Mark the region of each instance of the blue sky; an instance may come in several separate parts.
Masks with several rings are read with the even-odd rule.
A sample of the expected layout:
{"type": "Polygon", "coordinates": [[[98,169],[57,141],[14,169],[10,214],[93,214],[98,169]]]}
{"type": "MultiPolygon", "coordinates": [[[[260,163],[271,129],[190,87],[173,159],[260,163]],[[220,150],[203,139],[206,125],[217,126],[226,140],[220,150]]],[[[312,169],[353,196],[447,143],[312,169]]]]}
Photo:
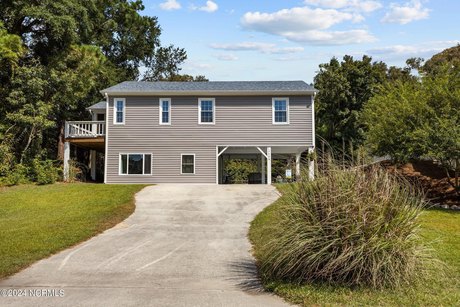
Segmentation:
{"type": "Polygon", "coordinates": [[[189,58],[183,66],[182,72],[194,75],[203,74],[213,81],[222,80],[303,80],[311,83],[320,63],[328,62],[332,55],[341,58],[345,53],[359,58],[364,54],[372,56],[374,60],[382,60],[391,65],[404,66],[406,59],[414,56],[426,58],[444,49],[460,43],[460,0],[396,0],[392,1],[374,0],[285,0],[281,1],[259,0],[144,0],[146,15],[157,16],[163,31],[161,39],[163,45],[172,44],[185,48],[189,58]]]}

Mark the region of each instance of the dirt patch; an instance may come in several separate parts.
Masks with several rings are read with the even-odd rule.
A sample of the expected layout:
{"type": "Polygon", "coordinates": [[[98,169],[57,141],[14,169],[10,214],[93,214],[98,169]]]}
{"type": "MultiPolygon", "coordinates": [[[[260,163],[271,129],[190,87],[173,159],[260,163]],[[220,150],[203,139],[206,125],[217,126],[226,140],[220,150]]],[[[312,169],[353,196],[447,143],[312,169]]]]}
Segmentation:
{"type": "MultiPolygon", "coordinates": [[[[449,183],[446,171],[441,166],[431,161],[414,161],[398,166],[396,166],[389,161],[385,161],[380,164],[391,172],[397,172],[415,184],[420,185],[423,190],[426,194],[426,196],[433,204],[443,206],[456,206],[460,207],[460,196],[456,193],[454,187],[449,183]]],[[[454,179],[451,179],[452,184],[454,179]]]]}

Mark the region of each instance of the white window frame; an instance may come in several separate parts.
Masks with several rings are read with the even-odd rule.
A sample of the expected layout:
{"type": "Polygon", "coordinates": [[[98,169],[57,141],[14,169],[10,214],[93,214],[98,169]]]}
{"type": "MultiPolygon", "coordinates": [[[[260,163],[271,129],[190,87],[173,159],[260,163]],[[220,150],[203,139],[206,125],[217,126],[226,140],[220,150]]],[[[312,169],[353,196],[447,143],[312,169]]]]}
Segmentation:
{"type": "Polygon", "coordinates": [[[290,123],[289,106],[289,98],[287,97],[273,97],[272,100],[272,124],[277,125],[286,125],[290,123]],[[285,100],[286,102],[286,122],[275,122],[275,101],[277,100],[285,100]]]}
{"type": "Polygon", "coordinates": [[[199,98],[198,101],[198,123],[201,125],[215,125],[216,117],[215,98],[199,98]],[[201,105],[202,101],[210,101],[212,102],[213,114],[213,121],[211,122],[201,122],[201,105]]]}
{"type": "Polygon", "coordinates": [[[119,175],[122,176],[152,176],[153,172],[152,170],[153,164],[153,154],[151,153],[134,153],[130,152],[128,153],[122,152],[124,153],[119,153],[119,175]],[[129,155],[143,155],[142,166],[142,174],[129,174],[129,155]],[[150,174],[146,174],[144,173],[145,169],[145,157],[146,155],[150,155],[150,164],[151,162],[150,170],[150,174]],[[122,155],[127,155],[127,173],[125,174],[122,173],[122,155]]]}
{"type": "Polygon", "coordinates": [[[113,113],[113,124],[116,125],[123,125],[125,124],[126,110],[126,99],[124,98],[114,98],[113,113]],[[121,122],[117,122],[117,103],[118,101],[122,101],[123,103],[123,121],[121,122]]]}
{"type": "Polygon", "coordinates": [[[172,112],[171,103],[171,98],[160,98],[159,101],[159,124],[162,125],[171,125],[171,116],[172,112]],[[167,122],[163,122],[162,120],[163,106],[163,102],[166,101],[168,102],[169,110],[168,112],[169,116],[169,121],[167,122]]]}
{"type": "Polygon", "coordinates": [[[180,166],[180,174],[183,175],[195,175],[196,169],[196,157],[195,153],[181,153],[180,166]],[[183,160],[183,156],[193,156],[193,173],[184,173],[182,172],[183,160]]]}

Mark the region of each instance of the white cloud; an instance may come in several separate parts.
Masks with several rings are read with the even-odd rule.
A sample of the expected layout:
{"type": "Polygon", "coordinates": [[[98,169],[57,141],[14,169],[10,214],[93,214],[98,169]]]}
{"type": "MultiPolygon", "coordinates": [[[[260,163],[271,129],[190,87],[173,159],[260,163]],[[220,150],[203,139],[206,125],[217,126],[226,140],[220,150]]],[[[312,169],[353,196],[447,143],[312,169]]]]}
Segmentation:
{"type": "Polygon", "coordinates": [[[372,12],[379,9],[383,6],[379,1],[367,0],[309,0],[305,0],[305,3],[308,4],[326,8],[341,9],[352,11],[359,11],[367,13],[372,12]]]}
{"type": "Polygon", "coordinates": [[[159,4],[160,8],[164,10],[177,10],[181,8],[181,4],[176,0],[167,0],[164,2],[159,4]]]}
{"type": "Polygon", "coordinates": [[[190,7],[194,10],[198,10],[203,11],[210,13],[214,12],[218,10],[218,5],[214,1],[208,0],[207,2],[206,0],[206,5],[200,7],[192,6],[190,7]]]}
{"type": "Polygon", "coordinates": [[[378,48],[371,49],[367,51],[370,55],[375,56],[379,58],[386,59],[406,59],[410,57],[423,57],[427,59],[433,55],[447,48],[452,47],[460,43],[460,40],[454,40],[450,41],[432,41],[414,45],[395,45],[378,48]]]}
{"type": "Polygon", "coordinates": [[[232,54],[218,54],[217,53],[216,58],[222,61],[235,61],[239,59],[238,57],[232,54]]]}
{"type": "Polygon", "coordinates": [[[359,30],[337,31],[319,31],[313,30],[300,33],[287,34],[285,37],[290,40],[301,43],[307,43],[315,45],[340,45],[355,44],[373,42],[377,39],[366,30],[359,30]]]}
{"type": "Polygon", "coordinates": [[[304,47],[277,47],[275,44],[258,42],[240,42],[242,43],[226,44],[211,44],[210,47],[214,49],[230,51],[258,51],[262,53],[271,54],[287,54],[300,52],[304,51],[304,47]]]}
{"type": "Polygon", "coordinates": [[[354,18],[352,14],[330,9],[311,9],[307,7],[295,7],[290,9],[285,9],[272,13],[249,12],[245,13],[241,20],[242,26],[248,29],[264,32],[278,34],[291,31],[325,29],[329,28],[334,25],[344,21],[350,21],[354,18]]]}
{"type": "Polygon", "coordinates": [[[204,63],[192,60],[186,60],[183,65],[183,67],[184,71],[189,72],[200,72],[204,70],[208,70],[212,68],[212,65],[208,64],[209,63],[204,63]]]}
{"type": "Polygon", "coordinates": [[[303,61],[310,59],[306,56],[295,56],[289,55],[287,56],[282,56],[274,58],[275,61],[286,62],[303,61]]]}
{"type": "Polygon", "coordinates": [[[414,21],[428,18],[430,10],[426,8],[424,8],[420,0],[413,0],[402,5],[393,3],[390,4],[390,11],[385,14],[381,21],[385,23],[391,23],[406,24],[414,21]]]}
{"type": "Polygon", "coordinates": [[[318,8],[312,9],[308,7],[295,7],[290,9],[285,9],[272,13],[250,12],[245,13],[241,20],[242,26],[246,29],[281,36],[291,41],[322,45],[337,45],[368,42],[375,41],[375,38],[366,30],[362,29],[342,31],[325,31],[333,26],[343,22],[358,22],[364,19],[360,14],[339,11],[334,9],[324,9],[318,8]]]}

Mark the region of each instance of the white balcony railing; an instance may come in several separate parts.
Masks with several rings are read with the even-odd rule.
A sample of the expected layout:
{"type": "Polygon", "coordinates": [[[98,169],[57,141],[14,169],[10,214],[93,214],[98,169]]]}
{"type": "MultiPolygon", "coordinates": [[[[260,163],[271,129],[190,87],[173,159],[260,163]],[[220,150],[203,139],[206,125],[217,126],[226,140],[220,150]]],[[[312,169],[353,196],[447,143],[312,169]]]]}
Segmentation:
{"type": "Polygon", "coordinates": [[[87,138],[103,136],[105,135],[105,121],[67,121],[65,127],[65,138],[87,138]]]}

